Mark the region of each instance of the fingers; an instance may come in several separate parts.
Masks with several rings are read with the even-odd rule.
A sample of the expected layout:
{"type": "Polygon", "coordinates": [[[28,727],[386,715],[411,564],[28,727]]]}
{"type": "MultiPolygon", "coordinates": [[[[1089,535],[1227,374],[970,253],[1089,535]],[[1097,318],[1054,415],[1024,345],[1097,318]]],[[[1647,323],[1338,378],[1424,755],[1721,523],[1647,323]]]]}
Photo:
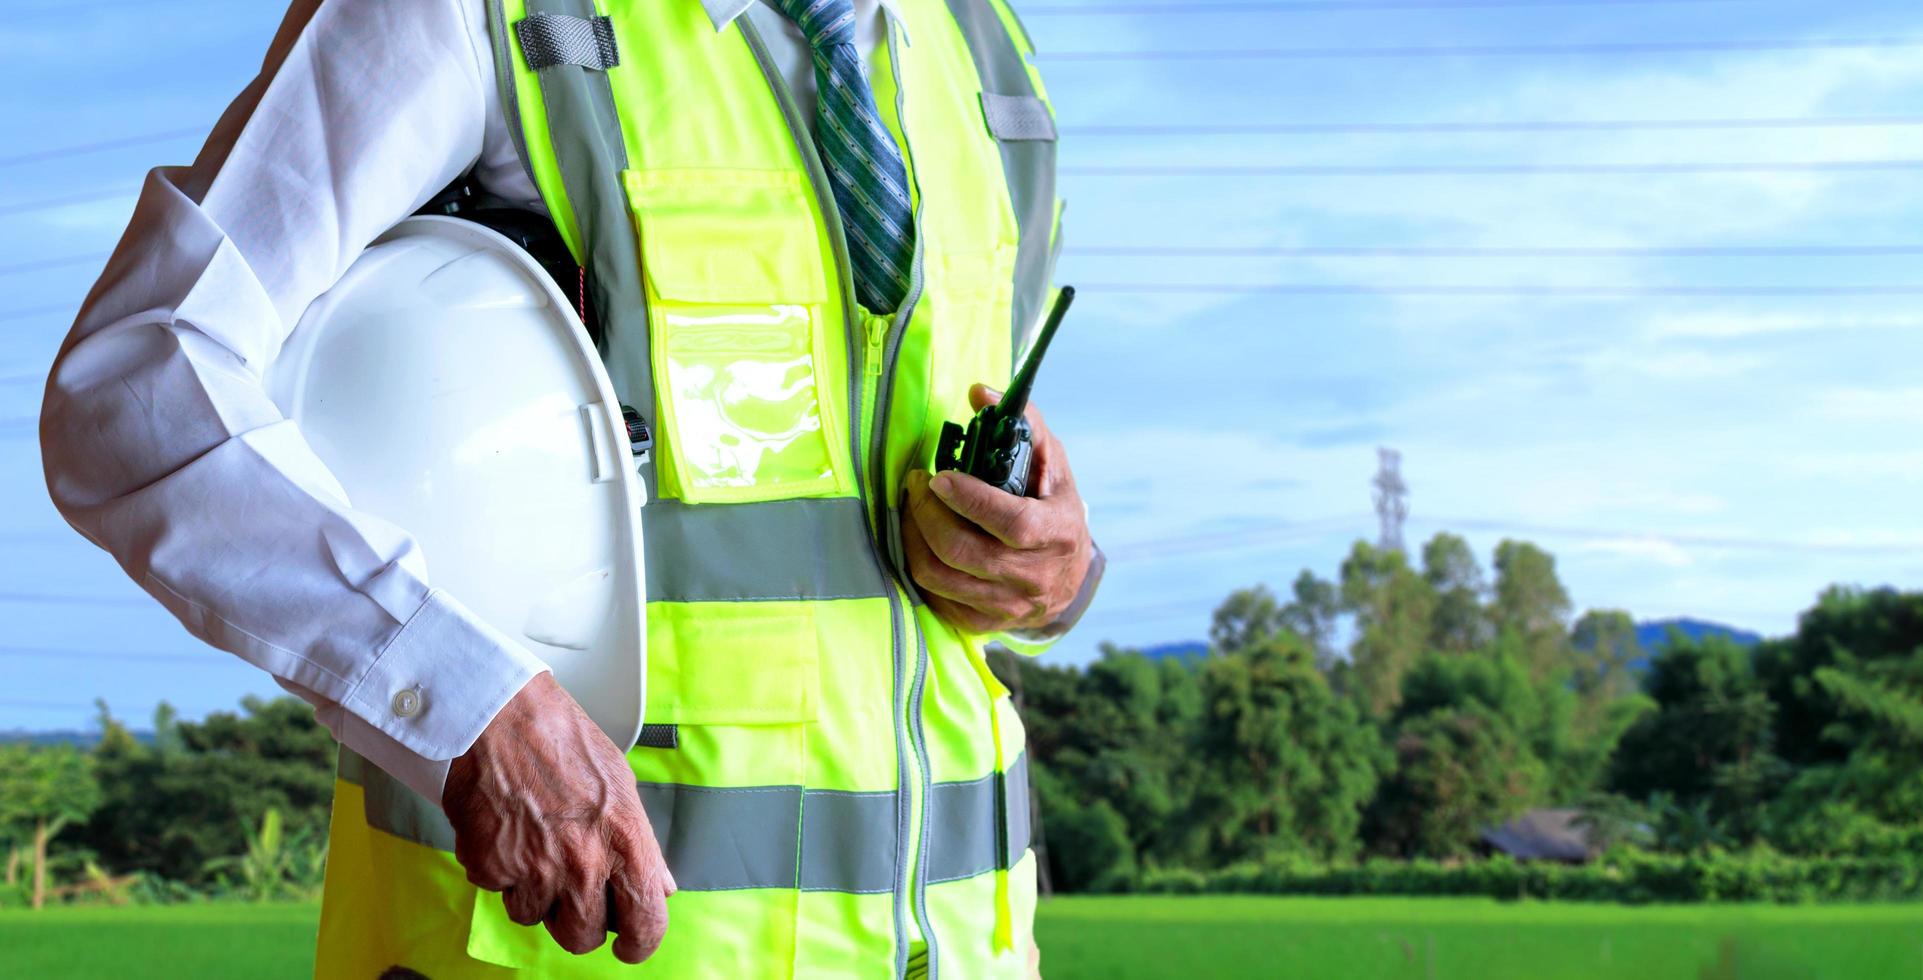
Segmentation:
{"type": "Polygon", "coordinates": [[[579,879],[561,892],[545,919],[547,929],[558,945],[577,956],[596,950],[606,941],[608,918],[606,898],[608,877],[592,874],[579,879]]]}
{"type": "Polygon", "coordinates": [[[1018,497],[970,476],[952,470],[935,474],[928,486],[938,498],[956,513],[1011,548],[1026,550],[1040,547],[1038,502],[1032,498],[1018,497]]]}
{"type": "Polygon", "coordinates": [[[935,595],[929,595],[924,597],[929,607],[944,622],[970,632],[984,634],[999,632],[1009,624],[996,615],[935,595]]]}
{"type": "Polygon", "coordinates": [[[1002,398],[1002,392],[982,383],[976,383],[971,386],[968,393],[971,408],[977,411],[991,404],[998,404],[1002,398]]]}
{"type": "Polygon", "coordinates": [[[1045,430],[1038,429],[1033,436],[1034,455],[1030,480],[1030,495],[1041,500],[1069,492],[1073,485],[1073,476],[1069,469],[1066,454],[1059,439],[1045,430]]]}
{"type": "Polygon", "coordinates": [[[509,919],[519,925],[531,926],[544,921],[555,902],[559,889],[555,884],[536,878],[510,886],[502,891],[503,903],[509,919]]]}
{"type": "Polygon", "coordinates": [[[987,581],[945,564],[931,549],[919,528],[913,522],[904,522],[902,532],[904,549],[911,576],[926,595],[939,596],[981,610],[1019,618],[1032,613],[1033,598],[1038,590],[1033,583],[1021,581],[987,581]]]}
{"type": "Polygon", "coordinates": [[[931,478],[926,472],[917,471],[910,474],[908,481],[908,507],[912,523],[920,528],[923,538],[935,556],[948,566],[981,578],[993,578],[994,555],[1002,549],[1000,543],[980,527],[972,524],[933,493],[931,478]]]}
{"type": "Polygon", "coordinates": [[[610,923],[617,935],[613,948],[614,955],[624,963],[639,964],[655,954],[664,938],[668,922],[666,898],[673,888],[653,879],[637,880],[637,875],[628,869],[621,869],[609,880],[607,891],[610,923]]]}

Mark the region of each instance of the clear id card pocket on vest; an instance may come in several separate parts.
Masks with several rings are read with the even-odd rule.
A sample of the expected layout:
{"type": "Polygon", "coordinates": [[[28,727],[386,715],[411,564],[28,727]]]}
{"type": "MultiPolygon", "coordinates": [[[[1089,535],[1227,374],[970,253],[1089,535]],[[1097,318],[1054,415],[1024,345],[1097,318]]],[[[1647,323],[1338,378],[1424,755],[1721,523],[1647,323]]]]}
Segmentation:
{"type": "Polygon", "coordinates": [[[823,324],[827,293],[820,234],[798,175],[784,171],[691,170],[630,170],[623,175],[638,229],[649,309],[650,341],[661,433],[663,493],[693,503],[733,503],[853,493],[842,410],[835,392],[846,392],[842,364],[823,324]]]}

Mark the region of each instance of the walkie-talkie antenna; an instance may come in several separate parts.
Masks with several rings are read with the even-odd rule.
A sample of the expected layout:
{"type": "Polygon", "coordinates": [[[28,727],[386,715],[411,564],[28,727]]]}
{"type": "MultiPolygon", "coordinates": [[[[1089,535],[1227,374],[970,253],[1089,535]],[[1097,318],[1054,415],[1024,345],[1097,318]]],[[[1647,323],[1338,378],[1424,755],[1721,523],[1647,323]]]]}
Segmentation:
{"type": "Polygon", "coordinates": [[[1022,365],[999,402],[979,409],[965,428],[953,422],[944,422],[933,459],[935,471],[958,470],[1015,496],[1026,496],[1034,455],[1033,432],[1024,415],[1039,365],[1073,298],[1075,289],[1064,285],[1022,365]]]}
{"type": "Polygon", "coordinates": [[[1073,286],[1063,286],[1044,324],[1021,367],[998,406],[1003,418],[1018,418],[1023,415],[1032,390],[1038,368],[1047,349],[1074,298],[1075,292],[1073,286]]]}

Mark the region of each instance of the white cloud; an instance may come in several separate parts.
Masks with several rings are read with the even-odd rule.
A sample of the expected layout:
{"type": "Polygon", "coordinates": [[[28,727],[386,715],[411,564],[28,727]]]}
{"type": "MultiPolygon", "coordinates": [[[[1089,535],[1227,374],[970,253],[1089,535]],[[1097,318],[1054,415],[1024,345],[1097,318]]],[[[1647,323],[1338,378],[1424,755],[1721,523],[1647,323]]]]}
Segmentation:
{"type": "Polygon", "coordinates": [[[1630,559],[1640,562],[1651,562],[1667,567],[1676,568],[1691,564],[1692,560],[1689,552],[1675,542],[1655,537],[1627,537],[1619,539],[1599,540],[1578,543],[1569,549],[1572,553],[1610,556],[1630,559]]]}
{"type": "Polygon", "coordinates": [[[1914,330],[1923,329],[1923,317],[1890,313],[1874,314],[1843,312],[1751,312],[1727,311],[1711,311],[1661,312],[1648,318],[1645,334],[1653,338],[1679,338],[1713,340],[1725,340],[1778,334],[1825,330],[1889,329],[1914,330]]]}
{"type": "Polygon", "coordinates": [[[1883,389],[1847,388],[1824,391],[1818,397],[1814,408],[1825,417],[1848,423],[1893,423],[1923,427],[1923,385],[1918,387],[1883,389]]]}

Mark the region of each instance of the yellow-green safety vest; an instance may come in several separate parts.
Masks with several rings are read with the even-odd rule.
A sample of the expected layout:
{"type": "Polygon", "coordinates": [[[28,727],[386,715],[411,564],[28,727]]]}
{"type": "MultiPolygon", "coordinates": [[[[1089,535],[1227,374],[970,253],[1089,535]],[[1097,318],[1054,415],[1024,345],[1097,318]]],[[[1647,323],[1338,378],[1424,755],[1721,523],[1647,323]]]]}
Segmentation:
{"type": "Polygon", "coordinates": [[[476,890],[452,856],[452,832],[437,807],[343,748],[337,788],[316,974],[326,977],[662,976],[666,977],[937,976],[1025,976],[1035,891],[1023,730],[983,654],[991,638],[958,632],[923,605],[905,575],[898,511],[905,474],[929,466],[942,422],[966,418],[970,383],[1005,378],[1050,297],[1062,209],[1055,193],[1055,127],[1024,30],[1003,0],[896,0],[874,94],[909,163],[917,230],[910,296],[894,316],[871,315],[856,304],[842,226],[809,129],[748,17],[717,31],[698,0],[488,0],[497,71],[529,175],[588,279],[603,328],[601,355],[623,403],[654,408],[656,435],[644,520],[647,573],[647,727],[629,757],[645,807],[678,885],[663,949],[639,970],[621,966],[607,948],[576,958],[539,928],[511,924],[497,894],[476,890]]]}

